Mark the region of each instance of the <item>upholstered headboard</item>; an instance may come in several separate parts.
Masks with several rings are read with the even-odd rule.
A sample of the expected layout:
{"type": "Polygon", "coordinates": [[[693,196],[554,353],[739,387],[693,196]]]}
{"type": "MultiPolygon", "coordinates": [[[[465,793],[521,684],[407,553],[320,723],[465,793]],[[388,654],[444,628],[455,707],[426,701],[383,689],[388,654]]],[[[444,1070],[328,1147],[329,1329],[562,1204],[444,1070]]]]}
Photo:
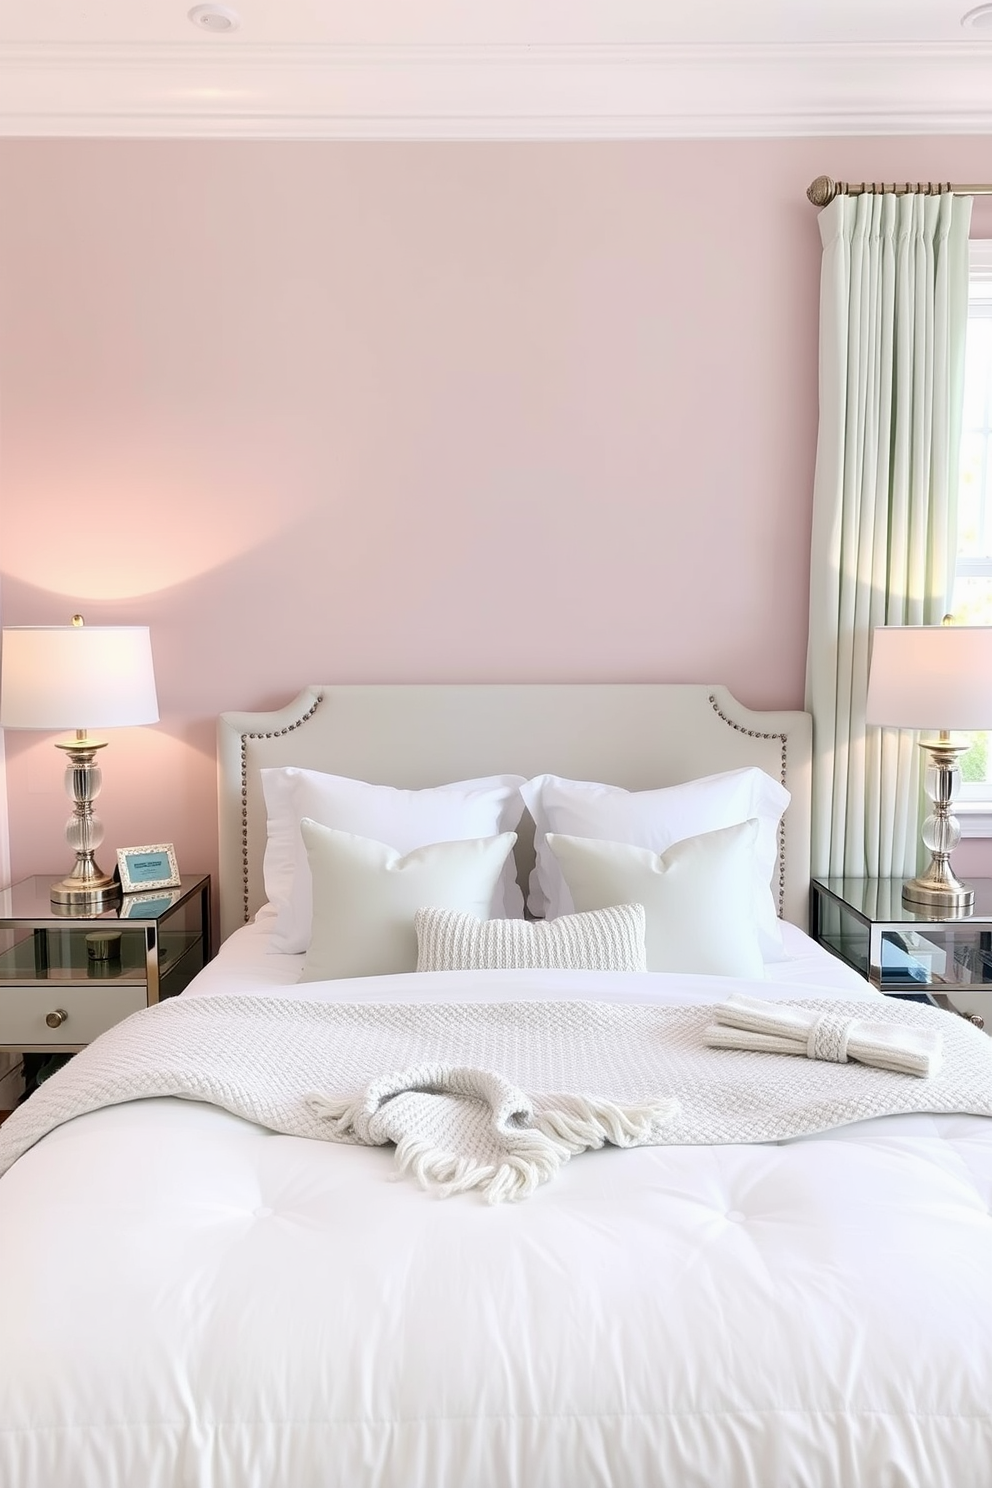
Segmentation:
{"type": "MultiPolygon", "coordinates": [[[[264,901],[262,868],[267,822],[258,771],[266,766],[295,765],[410,789],[501,772],[529,776],[547,772],[635,789],[650,789],[746,765],[757,765],[785,785],[793,797],[780,836],[779,913],[805,929],[808,917],[810,838],[811,722],[804,712],[754,712],[740,705],[724,686],[666,684],[421,685],[309,686],[287,707],[268,713],[224,713],[219,722],[220,909],[222,937],[248,921],[264,901]]],[[[518,878],[525,887],[533,859],[533,843],[523,830],[517,848],[518,878]]]]}

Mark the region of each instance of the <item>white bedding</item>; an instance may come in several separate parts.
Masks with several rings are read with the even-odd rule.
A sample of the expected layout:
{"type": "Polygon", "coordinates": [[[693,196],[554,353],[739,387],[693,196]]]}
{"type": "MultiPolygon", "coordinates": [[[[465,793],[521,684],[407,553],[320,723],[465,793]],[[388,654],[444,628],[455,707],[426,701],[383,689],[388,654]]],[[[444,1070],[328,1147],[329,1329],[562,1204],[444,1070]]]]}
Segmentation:
{"type": "MultiPolygon", "coordinates": [[[[439,1202],[392,1176],[390,1152],[275,1135],[212,1107],[169,1098],[98,1110],[52,1132],[0,1179],[0,1484],[14,1488],[534,1488],[916,1488],[983,1488],[992,1478],[992,1122],[972,1116],[893,1116],[778,1145],[609,1149],[577,1159],[523,1205],[491,1208],[472,1195],[439,1202]]],[[[591,973],[450,973],[295,986],[300,957],[264,956],[264,924],[234,937],[186,996],[272,990],[275,995],[426,1000],[527,997],[717,1001],[729,991],[725,979],[591,973]]],[[[804,996],[840,963],[797,955],[793,979],[746,984],[753,996],[804,996]]],[[[849,974],[836,993],[867,1002],[877,995],[849,974]]]]}
{"type": "MultiPolygon", "coordinates": [[[[304,956],[269,952],[268,935],[273,916],[266,906],[253,923],[238,930],[222,944],[220,951],[183,995],[214,995],[226,992],[280,994],[298,996],[304,956]]],[[[876,995],[868,982],[788,921],[781,922],[785,956],[780,960],[765,965],[765,980],[758,995],[773,996],[772,987],[826,989],[845,993],[876,995]]],[[[389,1000],[391,978],[376,977],[310,984],[305,995],[347,1001],[367,999],[389,1000]]],[[[726,992],[726,978],[694,976],[679,979],[679,987],[689,989],[684,1001],[721,1001],[726,992]]],[[[642,987],[662,985],[653,977],[645,984],[638,973],[629,987],[623,977],[610,977],[602,1000],[639,994],[642,987]]],[[[538,990],[536,995],[562,996],[562,981],[556,978],[546,994],[538,990]]],[[[492,1001],[501,997],[494,980],[492,1001]]],[[[416,987],[421,977],[409,985],[416,987]]]]}

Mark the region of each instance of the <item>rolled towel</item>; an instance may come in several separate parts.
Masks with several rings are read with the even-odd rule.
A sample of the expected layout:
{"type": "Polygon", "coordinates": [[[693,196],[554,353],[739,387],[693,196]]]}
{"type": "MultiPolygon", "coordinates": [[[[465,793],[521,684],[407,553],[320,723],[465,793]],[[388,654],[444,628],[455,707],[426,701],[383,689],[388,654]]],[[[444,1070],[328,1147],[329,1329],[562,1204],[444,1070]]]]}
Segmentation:
{"type": "Polygon", "coordinates": [[[704,1042],[711,1047],[790,1054],[841,1063],[850,1060],[888,1070],[928,1078],[940,1069],[943,1043],[939,1032],[918,1027],[892,1025],[850,1015],[848,1011],[821,1013],[735,994],[714,1010],[717,1022],[704,1029],[704,1042]]]}

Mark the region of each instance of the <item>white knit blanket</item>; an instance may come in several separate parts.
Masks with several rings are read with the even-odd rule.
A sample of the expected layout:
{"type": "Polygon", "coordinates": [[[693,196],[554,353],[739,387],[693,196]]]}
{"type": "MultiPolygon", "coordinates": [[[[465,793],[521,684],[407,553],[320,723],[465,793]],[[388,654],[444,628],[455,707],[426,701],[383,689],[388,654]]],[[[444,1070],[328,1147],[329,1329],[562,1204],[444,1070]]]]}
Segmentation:
{"type": "MultiPolygon", "coordinates": [[[[0,1128],[0,1173],[56,1126],[94,1109],[137,1099],[170,1096],[209,1102],[277,1132],[350,1143],[396,1144],[398,1165],[441,1194],[479,1187],[490,1201],[523,1197],[577,1152],[604,1145],[753,1143],[793,1138],[878,1116],[907,1112],[961,1112],[992,1116],[992,1041],[963,1019],[919,1004],[880,1000],[872,1006],[873,1021],[940,1029],[944,1056],[941,1070],[927,1081],[851,1063],[839,1065],[766,1053],[707,1049],[703,1030],[714,1020],[714,1007],[555,1002],[480,1004],[335,1004],[242,996],[175,999],[135,1014],[96,1040],[44,1083],[0,1128]]],[[[798,1000],[791,1005],[814,1011],[836,1011],[837,1000],[798,1000]]]]}

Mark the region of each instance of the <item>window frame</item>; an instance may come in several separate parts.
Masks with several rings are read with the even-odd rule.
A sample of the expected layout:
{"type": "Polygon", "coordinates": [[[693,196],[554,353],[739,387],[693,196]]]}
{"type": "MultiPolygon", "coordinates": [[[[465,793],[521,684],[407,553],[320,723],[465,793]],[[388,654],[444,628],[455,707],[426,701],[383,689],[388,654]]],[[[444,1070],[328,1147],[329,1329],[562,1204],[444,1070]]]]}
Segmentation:
{"type": "MultiPolygon", "coordinates": [[[[955,797],[954,810],[961,824],[962,837],[992,837],[992,779],[983,782],[962,782],[955,797]]],[[[968,319],[992,319],[992,239],[971,239],[969,245],[969,294],[968,319]],[[974,286],[981,286],[982,294],[975,296],[974,286]]],[[[958,557],[955,564],[955,578],[986,578],[992,581],[992,552],[979,556],[958,557]]]]}

